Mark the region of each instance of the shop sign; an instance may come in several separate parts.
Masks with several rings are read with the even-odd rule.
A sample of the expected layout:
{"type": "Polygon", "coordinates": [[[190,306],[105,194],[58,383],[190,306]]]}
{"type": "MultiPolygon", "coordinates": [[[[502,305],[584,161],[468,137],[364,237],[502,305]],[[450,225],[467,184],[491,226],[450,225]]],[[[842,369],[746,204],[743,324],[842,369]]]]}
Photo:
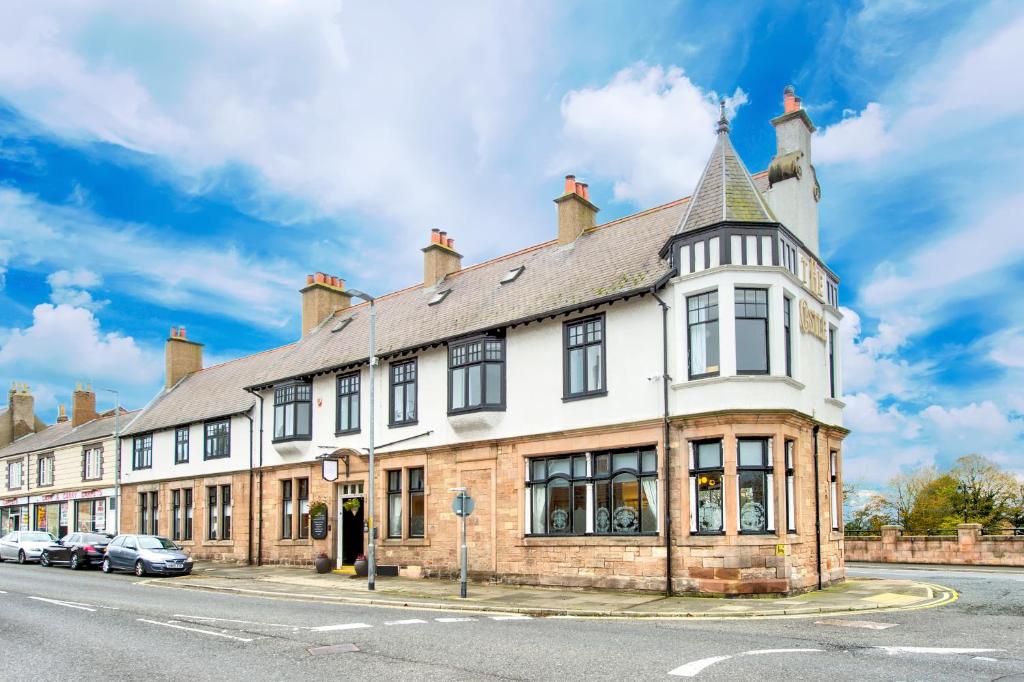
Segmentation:
{"type": "Polygon", "coordinates": [[[816,260],[806,255],[800,254],[800,279],[805,288],[821,301],[825,301],[825,280],[826,276],[824,271],[816,260]]]}
{"type": "Polygon", "coordinates": [[[826,322],[823,316],[811,309],[805,300],[801,300],[799,306],[800,329],[802,333],[810,334],[818,338],[823,342],[827,342],[827,329],[826,322]]]}
{"type": "Polygon", "coordinates": [[[36,528],[42,530],[46,529],[47,525],[47,510],[45,506],[40,505],[36,507],[37,515],[37,523],[36,528]]]}

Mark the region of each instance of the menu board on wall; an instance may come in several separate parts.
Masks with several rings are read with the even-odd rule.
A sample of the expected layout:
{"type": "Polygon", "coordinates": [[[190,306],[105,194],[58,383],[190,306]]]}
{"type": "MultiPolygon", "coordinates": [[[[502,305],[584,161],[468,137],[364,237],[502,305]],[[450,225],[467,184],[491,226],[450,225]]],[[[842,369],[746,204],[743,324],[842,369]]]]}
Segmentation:
{"type": "Polygon", "coordinates": [[[314,539],[319,540],[326,539],[328,532],[328,525],[326,508],[324,510],[312,516],[311,523],[311,534],[314,539]]]}

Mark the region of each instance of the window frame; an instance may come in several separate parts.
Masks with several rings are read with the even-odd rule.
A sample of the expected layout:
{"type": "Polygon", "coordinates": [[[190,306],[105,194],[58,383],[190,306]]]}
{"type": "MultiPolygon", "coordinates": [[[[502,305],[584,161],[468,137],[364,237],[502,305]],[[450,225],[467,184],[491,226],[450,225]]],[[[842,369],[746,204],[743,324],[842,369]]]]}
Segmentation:
{"type": "Polygon", "coordinates": [[[174,464],[188,464],[190,457],[190,426],[187,425],[183,426],[179,426],[175,428],[175,447],[174,464]]]}
{"type": "Polygon", "coordinates": [[[294,539],[293,535],[294,527],[294,481],[290,478],[283,478],[281,482],[281,539],[289,540],[294,539]]]}
{"type": "Polygon", "coordinates": [[[603,396],[608,395],[607,380],[607,328],[605,312],[599,314],[563,321],[562,339],[563,381],[563,402],[603,396]],[[587,355],[591,346],[596,346],[600,348],[601,358],[601,384],[599,388],[590,389],[586,387],[588,379],[587,364],[587,355]],[[570,359],[572,351],[582,348],[584,357],[583,374],[584,390],[572,393],[572,367],[570,359]],[[599,322],[600,326],[599,330],[600,338],[596,341],[587,341],[587,325],[593,322],[599,322]],[[571,344],[572,328],[583,326],[583,342],[571,344]]]}
{"type": "Polygon", "coordinates": [[[194,541],[194,492],[192,487],[183,488],[183,508],[184,512],[183,519],[183,541],[194,541]]]}
{"type": "Polygon", "coordinates": [[[49,487],[54,485],[55,465],[54,452],[42,454],[36,456],[37,464],[37,487],[49,487]],[[48,471],[48,480],[44,481],[42,475],[44,471],[48,471]],[[42,464],[46,463],[45,468],[42,464]]]}
{"type": "Polygon", "coordinates": [[[387,539],[395,540],[402,539],[404,527],[403,525],[402,474],[402,469],[390,469],[385,472],[387,483],[386,493],[387,509],[387,539]],[[392,500],[397,498],[398,504],[397,515],[392,507],[392,500]],[[397,521],[398,527],[397,534],[393,531],[392,524],[397,521]]]}
{"type": "Polygon", "coordinates": [[[101,445],[83,446],[82,456],[83,458],[82,481],[94,481],[103,479],[103,448],[101,445]],[[90,456],[96,457],[95,474],[90,476],[90,456]]]}
{"type": "Polygon", "coordinates": [[[721,372],[721,316],[719,290],[717,288],[706,291],[690,294],[685,297],[686,322],[687,362],[687,371],[688,381],[720,376],[721,372]],[[714,366],[718,369],[697,374],[693,370],[693,352],[692,331],[694,327],[708,325],[712,323],[715,325],[716,332],[718,364],[714,366]],[[715,310],[715,317],[695,322],[691,322],[691,313],[698,313],[706,308],[709,316],[712,306],[715,310]],[[701,297],[708,297],[708,305],[694,309],[690,309],[690,300],[696,300],[699,304],[701,297]],[[710,303],[710,297],[713,293],[714,303],[710,303]]]}
{"type": "Polygon", "coordinates": [[[831,527],[833,531],[839,531],[841,524],[841,510],[838,498],[838,450],[831,449],[829,457],[830,477],[830,505],[831,527]]]}
{"type": "Polygon", "coordinates": [[[468,413],[488,411],[503,411],[507,410],[506,397],[507,377],[506,373],[507,349],[505,336],[493,334],[482,334],[448,343],[447,352],[447,414],[451,416],[468,413]],[[498,365],[500,369],[500,391],[499,403],[486,403],[488,379],[486,369],[488,365],[498,365]],[[468,406],[470,375],[469,368],[480,366],[480,405],[468,406]],[[453,407],[454,374],[458,370],[466,367],[463,384],[466,405],[458,408],[453,407]],[[458,350],[480,343],[479,360],[465,361],[453,366],[453,357],[458,350]],[[496,360],[487,358],[488,349],[487,345],[492,342],[499,343],[500,359],[496,360]]]}
{"type": "Polygon", "coordinates": [[[204,439],[204,461],[231,458],[231,417],[226,418],[216,419],[207,421],[203,423],[204,439]],[[211,450],[211,441],[215,441],[221,439],[222,437],[225,445],[224,454],[210,454],[211,450]],[[222,424],[226,426],[224,433],[211,435],[211,427],[216,427],[222,424]]]}
{"type": "Polygon", "coordinates": [[[207,512],[207,532],[206,536],[208,541],[217,541],[219,538],[219,516],[217,512],[219,495],[218,490],[219,486],[215,485],[206,485],[207,512]]]}
{"type": "Polygon", "coordinates": [[[690,441],[690,470],[689,474],[691,487],[690,494],[690,534],[701,536],[722,536],[726,534],[727,506],[725,487],[725,454],[723,437],[716,437],[690,441]],[[700,525],[699,478],[702,474],[719,474],[719,490],[721,498],[721,522],[718,530],[702,530],[700,525]],[[719,462],[717,466],[701,467],[699,454],[700,446],[715,443],[719,449],[719,462]]]}
{"type": "Polygon", "coordinates": [[[390,362],[388,369],[388,377],[389,415],[388,426],[392,428],[417,424],[419,415],[418,394],[419,373],[418,368],[418,356],[390,362]],[[395,386],[403,386],[403,419],[395,420],[395,386]],[[410,419],[404,406],[408,404],[408,393],[410,386],[413,393],[414,414],[410,419]],[[407,371],[401,381],[396,381],[396,370],[401,367],[412,367],[412,378],[410,379],[407,371]]]}
{"type": "Polygon", "coordinates": [[[297,531],[296,535],[299,540],[307,540],[310,536],[310,522],[309,505],[310,493],[309,478],[301,477],[294,480],[297,486],[296,495],[297,506],[296,511],[297,531]]]}
{"type": "Polygon", "coordinates": [[[406,468],[406,479],[408,491],[408,537],[411,538],[421,539],[425,537],[425,466],[406,468]],[[419,532],[414,532],[414,520],[416,517],[414,510],[415,506],[413,502],[414,497],[418,498],[422,500],[422,512],[419,525],[421,529],[419,532]],[[413,472],[419,472],[419,480],[418,487],[414,487],[413,478],[413,472]]]}
{"type": "Polygon", "coordinates": [[[232,524],[233,511],[232,488],[231,484],[221,484],[219,487],[220,494],[218,511],[220,516],[220,541],[231,541],[233,529],[232,524]]]}
{"type": "Polygon", "coordinates": [[[153,432],[133,436],[133,455],[132,460],[133,470],[143,470],[152,468],[153,440],[153,432]],[[144,462],[140,457],[140,453],[147,453],[144,462]],[[140,443],[144,446],[140,448],[140,443]]]}
{"type": "Polygon", "coordinates": [[[735,286],[734,291],[734,332],[736,336],[736,342],[734,346],[736,350],[736,375],[744,375],[763,376],[771,374],[770,353],[771,355],[770,332],[769,289],[764,287],[748,286],[735,286]],[[739,320],[759,320],[763,321],[764,337],[764,369],[740,369],[739,334],[739,320]],[[761,305],[758,301],[749,302],[747,301],[739,302],[738,292],[754,292],[763,294],[764,298],[763,304],[765,309],[764,317],[744,315],[740,315],[737,310],[738,306],[761,305]]]}
{"type": "Polygon", "coordinates": [[[24,487],[25,472],[24,469],[24,459],[19,459],[21,460],[8,462],[7,469],[7,490],[18,490],[24,487]],[[14,466],[18,466],[18,482],[15,486],[12,481],[12,471],[14,466]]]}
{"type": "Polygon", "coordinates": [[[792,308],[793,298],[783,295],[783,324],[784,342],[785,364],[785,376],[793,378],[793,349],[792,326],[792,308]]]}
{"type": "Polygon", "coordinates": [[[174,541],[181,541],[181,489],[172,489],[171,492],[172,529],[171,538],[174,541]]]}
{"type": "Polygon", "coordinates": [[[361,373],[359,370],[338,375],[336,379],[336,436],[359,433],[361,429],[361,419],[362,415],[361,404],[361,373]],[[341,419],[341,407],[343,401],[347,401],[349,406],[349,424],[348,428],[342,428],[341,419]],[[354,427],[352,423],[352,403],[356,404],[356,415],[354,427]],[[349,384],[344,388],[349,389],[343,393],[343,384],[349,384]],[[351,385],[354,381],[355,388],[351,391],[351,385]]]}
{"type": "Polygon", "coordinates": [[[768,436],[744,436],[736,438],[736,464],[737,520],[737,532],[741,535],[775,535],[774,514],[774,478],[772,448],[772,438],[768,436]],[[740,497],[743,473],[760,473],[762,489],[764,494],[763,505],[764,520],[760,529],[744,529],[742,525],[743,521],[742,501],[740,497]],[[740,452],[741,444],[745,442],[750,443],[759,443],[761,447],[761,462],[757,465],[741,465],[740,452]]]}
{"type": "Polygon", "coordinates": [[[833,399],[837,399],[838,390],[835,346],[837,336],[835,327],[828,326],[828,358],[829,380],[829,396],[833,399]]]}
{"type": "Polygon", "coordinates": [[[273,420],[272,443],[296,441],[307,441],[312,440],[313,395],[312,382],[299,380],[287,382],[274,386],[273,420]],[[278,436],[279,413],[278,408],[282,408],[280,415],[282,418],[291,410],[293,433],[288,433],[286,429],[287,420],[282,425],[285,429],[284,435],[278,436]],[[299,433],[299,410],[298,405],[308,404],[308,417],[304,422],[306,433],[299,433]]]}
{"type": "Polygon", "coordinates": [[[796,447],[794,439],[784,439],[785,494],[786,514],[786,526],[787,534],[797,534],[797,511],[795,491],[795,469],[796,447]]]}

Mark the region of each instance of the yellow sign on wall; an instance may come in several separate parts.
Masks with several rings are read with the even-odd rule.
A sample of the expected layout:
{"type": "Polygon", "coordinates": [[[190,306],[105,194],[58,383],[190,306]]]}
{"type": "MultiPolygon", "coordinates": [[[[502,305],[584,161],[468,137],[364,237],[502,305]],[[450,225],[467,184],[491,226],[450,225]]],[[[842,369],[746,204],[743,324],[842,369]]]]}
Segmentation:
{"type": "Polygon", "coordinates": [[[822,341],[827,343],[827,327],[826,322],[823,316],[811,309],[805,300],[801,300],[799,306],[800,328],[801,332],[814,335],[822,341]]]}

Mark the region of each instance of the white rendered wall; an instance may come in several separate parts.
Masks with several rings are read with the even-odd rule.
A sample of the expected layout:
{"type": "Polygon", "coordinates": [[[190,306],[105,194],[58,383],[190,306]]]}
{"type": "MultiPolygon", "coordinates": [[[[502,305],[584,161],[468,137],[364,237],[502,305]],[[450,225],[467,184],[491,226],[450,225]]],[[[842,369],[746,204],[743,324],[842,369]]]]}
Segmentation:
{"type": "MultiPolygon", "coordinates": [[[[175,428],[153,432],[152,468],[133,470],[133,437],[124,437],[122,444],[122,454],[121,481],[128,484],[177,478],[217,474],[249,469],[250,440],[249,421],[245,416],[233,416],[231,420],[230,445],[230,457],[204,460],[204,424],[200,422],[189,425],[190,450],[188,463],[175,464],[175,428]]],[[[252,435],[254,451],[258,444],[258,411],[252,435]]]]}

